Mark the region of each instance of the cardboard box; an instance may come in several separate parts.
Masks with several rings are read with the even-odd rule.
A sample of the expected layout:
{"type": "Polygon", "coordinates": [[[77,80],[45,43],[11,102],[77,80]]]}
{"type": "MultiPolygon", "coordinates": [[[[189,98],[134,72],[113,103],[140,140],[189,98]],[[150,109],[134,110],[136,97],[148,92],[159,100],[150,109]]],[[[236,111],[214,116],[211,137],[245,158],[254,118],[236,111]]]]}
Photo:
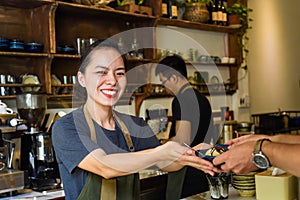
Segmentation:
{"type": "Polygon", "coordinates": [[[273,176],[271,175],[272,171],[265,171],[255,175],[256,191],[256,196],[257,200],[294,200],[298,199],[298,181],[296,177],[290,174],[286,173],[281,175],[273,176]]]}

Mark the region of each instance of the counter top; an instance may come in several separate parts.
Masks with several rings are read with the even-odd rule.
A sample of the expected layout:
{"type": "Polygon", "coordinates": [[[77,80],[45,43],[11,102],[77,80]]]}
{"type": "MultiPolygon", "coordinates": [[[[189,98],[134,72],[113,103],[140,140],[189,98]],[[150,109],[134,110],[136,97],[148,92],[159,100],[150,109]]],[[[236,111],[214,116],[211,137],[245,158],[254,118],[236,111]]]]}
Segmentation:
{"type": "MultiPolygon", "coordinates": [[[[236,189],[234,189],[230,184],[229,189],[229,191],[228,200],[256,200],[256,196],[250,197],[241,197],[238,193],[236,189]]],[[[180,199],[183,200],[209,200],[211,199],[210,194],[209,192],[205,192],[203,193],[197,194],[186,198],[180,199]]]]}
{"type": "MultiPolygon", "coordinates": [[[[36,200],[48,200],[53,199],[51,200],[58,199],[64,199],[65,194],[64,193],[63,189],[59,189],[50,191],[45,191],[41,192],[33,191],[29,189],[25,189],[23,190],[19,190],[19,194],[16,195],[11,197],[6,197],[2,198],[0,197],[1,200],[7,200],[11,199],[16,200],[31,200],[29,199],[36,200]]],[[[153,177],[162,175],[167,174],[167,172],[163,172],[159,170],[144,170],[140,172],[140,179],[145,179],[153,177]]]]}
{"type": "MultiPolygon", "coordinates": [[[[59,190],[45,191],[41,192],[31,191],[25,191],[24,189],[24,194],[20,194],[15,196],[9,197],[1,198],[1,200],[11,200],[9,199],[18,200],[55,200],[64,199],[65,194],[64,193],[63,189],[57,189],[59,190]]],[[[238,193],[236,189],[234,189],[230,184],[229,189],[229,194],[228,199],[231,200],[256,200],[256,196],[250,197],[241,197],[238,193]]],[[[180,199],[183,200],[209,200],[211,199],[210,194],[209,192],[205,192],[203,193],[197,194],[186,198],[180,199]]],[[[152,173],[149,177],[147,173],[147,176],[142,178],[145,178],[152,177],[152,173]]],[[[154,176],[157,175],[156,173],[154,176]]]]}
{"type": "Polygon", "coordinates": [[[24,192],[24,194],[19,194],[15,196],[9,197],[1,198],[1,200],[11,200],[9,199],[18,200],[52,200],[56,199],[56,200],[60,199],[64,199],[65,194],[64,193],[63,189],[61,189],[50,191],[45,191],[41,192],[31,191],[25,189],[24,192]]]}

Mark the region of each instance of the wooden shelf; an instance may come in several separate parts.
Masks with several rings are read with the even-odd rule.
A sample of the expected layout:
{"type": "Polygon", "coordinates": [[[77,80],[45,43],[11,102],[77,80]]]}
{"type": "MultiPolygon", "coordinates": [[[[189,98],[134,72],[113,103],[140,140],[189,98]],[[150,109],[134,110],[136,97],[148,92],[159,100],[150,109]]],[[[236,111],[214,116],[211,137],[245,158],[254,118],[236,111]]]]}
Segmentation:
{"type": "Polygon", "coordinates": [[[188,65],[202,65],[211,66],[226,67],[237,67],[239,66],[235,63],[222,63],[206,62],[199,62],[189,61],[185,63],[188,65]]]}
{"type": "Polygon", "coordinates": [[[55,58],[59,58],[74,59],[79,59],[82,57],[80,55],[72,54],[53,54],[51,55],[55,58]]]}
{"type": "Polygon", "coordinates": [[[37,7],[47,4],[50,4],[56,2],[53,0],[21,0],[23,1],[17,0],[5,0],[0,2],[0,6],[14,7],[17,8],[31,9],[37,7]]]}
{"type": "Polygon", "coordinates": [[[136,13],[132,13],[125,11],[117,10],[113,8],[107,7],[99,7],[86,5],[71,3],[59,1],[57,1],[57,3],[60,9],[62,9],[66,12],[72,12],[73,14],[86,15],[92,15],[96,16],[101,15],[105,15],[106,17],[109,15],[112,17],[116,17],[120,18],[120,16],[128,18],[134,18],[138,20],[143,20],[156,19],[156,17],[136,13]]]}
{"type": "Polygon", "coordinates": [[[40,87],[44,85],[41,84],[0,84],[0,87],[40,87]]]}
{"type": "Polygon", "coordinates": [[[73,96],[73,94],[60,94],[58,95],[48,95],[48,99],[55,98],[72,98],[73,96]]]}
{"type": "Polygon", "coordinates": [[[209,24],[194,22],[185,20],[181,20],[164,18],[158,18],[156,24],[157,25],[173,26],[185,28],[200,30],[207,31],[219,32],[228,33],[235,33],[239,31],[240,30],[239,28],[235,28],[228,26],[222,26],[209,24]]]}
{"type": "Polygon", "coordinates": [[[73,84],[52,84],[51,87],[72,87],[75,85],[73,84]]]}
{"type": "Polygon", "coordinates": [[[51,55],[47,53],[36,53],[22,52],[18,52],[4,51],[0,51],[0,56],[4,56],[17,57],[48,57],[51,55]]]}
{"type": "MultiPolygon", "coordinates": [[[[242,56],[241,48],[235,42],[240,29],[227,26],[220,26],[214,25],[175,19],[169,19],[160,17],[161,13],[161,1],[151,0],[145,0],[145,6],[151,7],[153,11],[153,16],[119,10],[108,7],[99,7],[54,0],[6,0],[0,2],[0,8],[3,15],[0,19],[0,23],[4,28],[0,36],[11,39],[18,38],[26,42],[35,41],[44,44],[44,52],[40,53],[0,51],[1,74],[7,74],[17,77],[23,74],[29,73],[36,74],[41,82],[39,85],[5,84],[0,85],[2,87],[41,87],[41,91],[47,93],[52,106],[57,106],[60,100],[64,106],[70,103],[72,98],[72,94],[61,94],[53,95],[52,92],[65,88],[70,91],[74,84],[51,85],[51,74],[55,74],[59,78],[65,76],[72,76],[76,74],[78,69],[81,56],[74,54],[62,54],[56,53],[56,44],[76,46],[76,38],[90,38],[105,39],[135,28],[154,27],[146,34],[136,35],[136,37],[144,46],[155,47],[156,43],[156,36],[155,27],[160,25],[165,26],[173,26],[203,31],[207,31],[224,33],[228,35],[228,56],[236,58],[236,64],[221,63],[186,62],[189,65],[197,65],[223,67],[229,68],[229,75],[231,79],[235,84],[230,85],[225,92],[227,94],[233,94],[237,88],[235,81],[242,56]]],[[[149,77],[151,65],[146,65],[146,63],[156,63],[156,48],[149,48],[144,50],[144,55],[145,59],[137,59],[129,58],[129,69],[139,66],[139,70],[134,71],[128,85],[129,87],[128,92],[134,92],[129,89],[139,88],[138,83],[146,83],[149,77]]],[[[140,105],[142,100],[149,98],[157,98],[172,97],[168,94],[154,94],[152,88],[143,88],[143,90],[137,90],[133,95],[140,105]]],[[[209,95],[219,95],[224,94],[220,91],[213,91],[209,88],[210,93],[204,90],[200,92],[209,95]]],[[[15,98],[14,94],[9,96],[1,96],[0,99],[8,99],[15,98]]],[[[128,40],[124,40],[125,46],[130,46],[130,36],[128,40]]],[[[217,88],[218,85],[207,84],[208,87],[217,88]]],[[[131,96],[126,96],[124,102],[131,99],[131,96]]]]}

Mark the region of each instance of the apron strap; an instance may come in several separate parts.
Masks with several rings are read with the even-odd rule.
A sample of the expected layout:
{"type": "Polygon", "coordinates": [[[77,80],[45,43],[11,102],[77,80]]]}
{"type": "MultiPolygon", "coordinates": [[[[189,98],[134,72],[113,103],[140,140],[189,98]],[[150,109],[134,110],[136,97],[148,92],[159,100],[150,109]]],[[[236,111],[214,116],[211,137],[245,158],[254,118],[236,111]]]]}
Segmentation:
{"type": "MultiPolygon", "coordinates": [[[[116,187],[117,183],[116,182],[116,178],[110,179],[106,179],[102,178],[101,192],[100,199],[101,200],[116,200],[117,192],[116,187]]],[[[133,143],[131,139],[130,134],[126,126],[122,120],[118,117],[114,111],[113,115],[116,120],[120,126],[128,147],[131,152],[133,152],[134,148],[133,143]]],[[[85,104],[83,108],[84,115],[87,121],[90,131],[91,134],[91,138],[93,142],[97,143],[95,128],[93,124],[92,118],[88,112],[86,104],[85,104]]]]}
{"type": "Polygon", "coordinates": [[[117,114],[116,116],[116,112],[113,111],[113,115],[116,120],[120,126],[124,137],[126,141],[128,147],[131,152],[134,152],[135,151],[133,143],[129,132],[126,126],[122,120],[121,120],[117,114]]]}
{"type": "Polygon", "coordinates": [[[178,93],[181,94],[185,92],[185,91],[189,89],[193,89],[193,87],[188,83],[186,84],[182,87],[178,93]]]}

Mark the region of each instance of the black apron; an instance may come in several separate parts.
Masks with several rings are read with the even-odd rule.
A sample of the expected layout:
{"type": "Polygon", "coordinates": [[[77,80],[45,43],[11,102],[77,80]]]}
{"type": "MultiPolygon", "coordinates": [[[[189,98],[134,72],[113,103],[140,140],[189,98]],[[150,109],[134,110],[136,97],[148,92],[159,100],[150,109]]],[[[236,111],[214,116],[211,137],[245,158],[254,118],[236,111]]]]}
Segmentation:
{"type": "MultiPolygon", "coordinates": [[[[111,200],[138,200],[140,195],[139,194],[140,187],[139,186],[139,176],[137,173],[119,177],[110,179],[106,179],[96,174],[89,172],[86,182],[78,198],[78,200],[111,200]]],[[[114,112],[114,117],[120,126],[123,134],[125,138],[127,144],[131,152],[134,152],[134,147],[130,135],[126,126],[114,112]]],[[[96,135],[92,120],[87,110],[86,105],[84,105],[83,111],[89,127],[91,134],[91,138],[96,144],[97,142],[96,135]]]]}

